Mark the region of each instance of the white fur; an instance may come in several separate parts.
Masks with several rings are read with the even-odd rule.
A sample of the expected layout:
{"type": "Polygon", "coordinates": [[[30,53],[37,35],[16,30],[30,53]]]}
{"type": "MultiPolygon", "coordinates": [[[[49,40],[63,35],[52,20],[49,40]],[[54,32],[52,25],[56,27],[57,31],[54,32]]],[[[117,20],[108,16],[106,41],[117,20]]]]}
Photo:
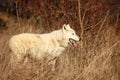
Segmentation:
{"type": "Polygon", "coordinates": [[[50,33],[44,34],[38,34],[24,33],[17,35],[14,36],[10,39],[9,44],[10,47],[13,52],[13,53],[17,58],[17,59],[21,60],[22,58],[28,54],[29,54],[33,57],[39,59],[40,59],[47,56],[51,58],[49,59],[52,59],[60,55],[65,48],[66,47],[67,47],[69,42],[69,38],[73,38],[74,40],[79,41],[79,37],[75,34],[75,32],[72,28],[71,29],[69,24],[67,25],[66,25],[64,24],[62,28],[63,29],[56,30],[50,33]],[[74,36],[73,34],[74,32],[74,36]]]}

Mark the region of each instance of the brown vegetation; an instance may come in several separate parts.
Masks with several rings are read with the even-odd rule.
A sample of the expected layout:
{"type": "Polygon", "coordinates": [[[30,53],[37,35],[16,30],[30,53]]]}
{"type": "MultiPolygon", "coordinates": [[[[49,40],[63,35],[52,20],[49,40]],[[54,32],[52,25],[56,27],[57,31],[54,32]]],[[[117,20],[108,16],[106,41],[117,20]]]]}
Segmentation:
{"type": "Polygon", "coordinates": [[[18,6],[23,6],[22,9],[28,11],[32,13],[30,18],[28,19],[21,17],[19,12],[16,12],[17,16],[11,15],[6,12],[0,12],[0,19],[4,21],[6,24],[7,28],[3,30],[0,24],[0,80],[119,80],[120,78],[120,45],[120,23],[119,25],[120,19],[119,8],[108,3],[107,1],[103,0],[81,0],[80,4],[79,5],[79,0],[52,0],[54,1],[48,0],[31,0],[27,2],[27,0],[23,0],[21,3],[22,0],[16,0],[18,1],[18,6]],[[82,41],[78,45],[84,44],[78,48],[74,49],[74,48],[70,46],[58,57],[56,65],[56,69],[55,71],[51,71],[51,66],[48,66],[45,60],[43,60],[39,61],[30,57],[27,63],[21,63],[15,68],[14,69],[10,63],[10,58],[12,54],[11,50],[9,49],[8,42],[11,36],[24,32],[40,33],[49,32],[53,30],[61,28],[61,26],[65,23],[69,23],[76,30],[78,35],[82,37],[82,41]]]}

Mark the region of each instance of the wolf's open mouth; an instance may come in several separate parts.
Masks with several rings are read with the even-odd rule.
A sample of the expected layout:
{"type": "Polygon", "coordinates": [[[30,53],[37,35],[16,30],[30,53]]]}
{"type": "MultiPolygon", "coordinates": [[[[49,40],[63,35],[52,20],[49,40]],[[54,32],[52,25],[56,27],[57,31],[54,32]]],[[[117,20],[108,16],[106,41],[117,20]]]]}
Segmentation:
{"type": "Polygon", "coordinates": [[[70,44],[72,44],[72,46],[77,47],[78,46],[75,40],[71,38],[69,40],[70,44]]]}

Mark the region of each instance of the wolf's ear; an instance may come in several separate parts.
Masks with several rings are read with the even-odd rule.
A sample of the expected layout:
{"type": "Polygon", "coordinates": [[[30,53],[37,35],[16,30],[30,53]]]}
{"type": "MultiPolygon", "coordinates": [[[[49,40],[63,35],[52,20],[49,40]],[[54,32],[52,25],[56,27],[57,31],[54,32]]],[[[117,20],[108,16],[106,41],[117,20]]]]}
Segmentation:
{"type": "Polygon", "coordinates": [[[63,30],[66,30],[66,26],[68,25],[64,24],[63,26],[63,30]]]}
{"type": "Polygon", "coordinates": [[[70,28],[70,26],[71,25],[67,24],[67,27],[70,28]]]}
{"type": "Polygon", "coordinates": [[[63,26],[63,30],[67,30],[67,32],[70,28],[70,25],[68,24],[66,25],[65,23],[63,26]]]}

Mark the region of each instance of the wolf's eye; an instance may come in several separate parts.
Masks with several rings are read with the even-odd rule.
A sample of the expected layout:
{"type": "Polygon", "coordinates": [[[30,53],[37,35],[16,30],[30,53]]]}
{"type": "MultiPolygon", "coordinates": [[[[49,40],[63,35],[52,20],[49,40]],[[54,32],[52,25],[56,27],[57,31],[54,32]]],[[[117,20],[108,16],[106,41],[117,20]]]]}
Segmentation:
{"type": "Polygon", "coordinates": [[[74,33],[71,34],[74,35],[74,33]]]}

